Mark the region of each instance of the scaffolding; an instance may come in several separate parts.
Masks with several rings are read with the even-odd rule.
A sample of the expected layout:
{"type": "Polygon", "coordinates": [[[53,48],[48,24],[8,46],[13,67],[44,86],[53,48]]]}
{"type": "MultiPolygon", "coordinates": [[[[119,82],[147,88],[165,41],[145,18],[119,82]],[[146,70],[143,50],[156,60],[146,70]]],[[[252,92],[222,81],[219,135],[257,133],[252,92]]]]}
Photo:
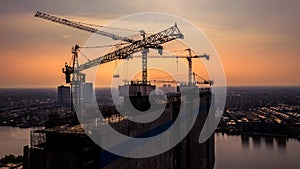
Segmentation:
{"type": "Polygon", "coordinates": [[[46,134],[44,133],[38,132],[38,130],[31,130],[30,133],[30,147],[33,148],[43,148],[43,146],[42,146],[46,141],[46,134]]]}

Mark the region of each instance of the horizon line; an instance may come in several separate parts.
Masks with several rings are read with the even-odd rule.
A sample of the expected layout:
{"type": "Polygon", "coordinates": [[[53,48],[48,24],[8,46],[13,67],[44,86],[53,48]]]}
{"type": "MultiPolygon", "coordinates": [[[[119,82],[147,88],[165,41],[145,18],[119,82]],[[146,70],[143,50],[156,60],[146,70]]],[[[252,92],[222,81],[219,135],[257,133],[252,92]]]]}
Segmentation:
{"type": "MultiPolygon", "coordinates": [[[[225,87],[300,87],[300,83],[299,85],[228,85],[225,87]]],[[[33,86],[27,87],[28,86],[12,87],[7,87],[3,86],[2,88],[0,85],[0,89],[58,89],[56,88],[62,85],[58,85],[55,87],[50,86],[46,87],[42,86],[42,87],[33,86]]],[[[95,89],[100,88],[112,88],[109,86],[98,86],[94,87],[95,89]]],[[[69,85],[63,85],[66,86],[71,86],[69,85]]]]}

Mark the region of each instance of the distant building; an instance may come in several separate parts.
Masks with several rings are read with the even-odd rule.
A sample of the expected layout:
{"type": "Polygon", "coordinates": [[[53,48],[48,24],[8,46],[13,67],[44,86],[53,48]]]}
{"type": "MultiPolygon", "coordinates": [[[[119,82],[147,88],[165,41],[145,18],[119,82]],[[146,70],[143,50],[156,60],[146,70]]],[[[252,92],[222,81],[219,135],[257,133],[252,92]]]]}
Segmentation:
{"type": "Polygon", "coordinates": [[[58,105],[62,106],[66,106],[66,107],[71,105],[71,98],[70,87],[68,86],[60,85],[62,86],[58,86],[58,105]]]}
{"type": "Polygon", "coordinates": [[[83,83],[81,86],[81,96],[82,100],[86,103],[91,103],[93,101],[94,95],[93,88],[93,84],[91,83],[83,83]]]}

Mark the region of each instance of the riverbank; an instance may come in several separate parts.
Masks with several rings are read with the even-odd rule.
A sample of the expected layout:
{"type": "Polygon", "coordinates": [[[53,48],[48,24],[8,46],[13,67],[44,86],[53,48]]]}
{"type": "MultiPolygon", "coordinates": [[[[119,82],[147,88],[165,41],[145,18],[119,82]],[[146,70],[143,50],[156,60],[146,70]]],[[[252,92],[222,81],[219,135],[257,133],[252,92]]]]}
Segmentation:
{"type": "Polygon", "coordinates": [[[0,160],[0,168],[4,167],[13,168],[17,168],[22,167],[23,163],[23,156],[21,155],[17,156],[10,154],[11,155],[6,155],[2,158],[0,160]]]}

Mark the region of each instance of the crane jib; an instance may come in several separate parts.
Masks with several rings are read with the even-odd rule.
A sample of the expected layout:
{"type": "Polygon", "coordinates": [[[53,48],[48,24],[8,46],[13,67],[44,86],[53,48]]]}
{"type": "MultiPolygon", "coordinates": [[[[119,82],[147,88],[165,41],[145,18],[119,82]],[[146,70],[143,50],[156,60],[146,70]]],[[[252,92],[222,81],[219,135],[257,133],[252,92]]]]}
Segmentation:
{"type": "Polygon", "coordinates": [[[79,29],[85,31],[92,33],[98,34],[104,36],[112,38],[114,40],[120,40],[132,43],[135,40],[125,37],[124,37],[114,34],[99,30],[95,28],[80,24],[80,23],[72,21],[62,18],[61,18],[51,15],[37,11],[35,15],[35,17],[38,17],[47,20],[64,25],[79,29]]]}
{"type": "Polygon", "coordinates": [[[106,55],[97,58],[81,65],[78,66],[80,67],[74,68],[78,70],[76,71],[81,71],[98,65],[112,61],[118,59],[124,59],[128,57],[132,54],[141,51],[145,48],[151,48],[179,38],[183,39],[185,37],[184,36],[180,31],[177,26],[177,24],[175,24],[175,25],[169,28],[158,33],[152,35],[141,40],[136,41],[133,43],[129,45],[112,52],[106,54],[106,55]]]}

